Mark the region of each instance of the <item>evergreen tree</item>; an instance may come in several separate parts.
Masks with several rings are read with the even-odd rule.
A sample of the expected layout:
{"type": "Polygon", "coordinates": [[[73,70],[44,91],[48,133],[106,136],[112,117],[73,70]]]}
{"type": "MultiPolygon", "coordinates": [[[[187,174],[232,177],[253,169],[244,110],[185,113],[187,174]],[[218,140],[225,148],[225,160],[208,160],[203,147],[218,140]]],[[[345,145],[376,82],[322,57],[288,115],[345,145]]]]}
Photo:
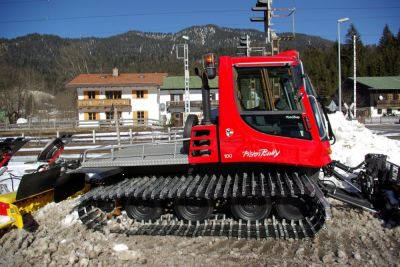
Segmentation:
{"type": "Polygon", "coordinates": [[[392,45],[395,43],[395,38],[391,31],[390,30],[388,25],[386,23],[383,30],[383,33],[381,39],[380,37],[379,43],[379,47],[391,46],[392,45]]]}
{"type": "Polygon", "coordinates": [[[383,34],[379,41],[377,52],[378,52],[381,59],[382,64],[383,62],[381,76],[394,76],[400,74],[400,62],[399,64],[400,56],[400,47],[396,39],[390,30],[387,24],[386,24],[383,30],[383,34]]]}

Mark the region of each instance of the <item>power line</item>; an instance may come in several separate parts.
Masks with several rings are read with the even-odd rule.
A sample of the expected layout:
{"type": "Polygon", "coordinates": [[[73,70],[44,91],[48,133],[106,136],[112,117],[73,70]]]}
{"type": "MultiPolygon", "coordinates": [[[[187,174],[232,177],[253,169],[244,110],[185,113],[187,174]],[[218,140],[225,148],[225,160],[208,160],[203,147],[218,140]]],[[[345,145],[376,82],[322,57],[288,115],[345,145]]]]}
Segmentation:
{"type": "MultiPolygon", "coordinates": [[[[81,16],[50,18],[52,17],[40,18],[26,19],[6,20],[0,21],[0,24],[22,23],[27,22],[35,22],[58,21],[76,20],[85,19],[94,19],[122,17],[143,16],[154,16],[177,15],[188,15],[199,14],[222,13],[241,13],[248,12],[248,10],[240,9],[234,9],[228,10],[216,10],[176,11],[153,12],[133,13],[122,14],[104,15],[81,16]]],[[[298,10],[331,10],[338,9],[336,10],[356,9],[358,10],[363,9],[367,10],[374,9],[400,9],[400,6],[379,6],[375,7],[361,7],[357,8],[341,7],[322,7],[300,8],[295,9],[298,10]]],[[[49,0],[26,0],[22,1],[17,1],[17,3],[34,2],[46,2],[49,0]]],[[[7,2],[0,2],[0,4],[13,2],[12,0],[7,2]]]]}
{"type": "Polygon", "coordinates": [[[202,10],[198,11],[182,11],[160,12],[136,13],[121,14],[105,15],[80,16],[68,17],[51,18],[47,17],[48,18],[29,19],[13,20],[0,21],[0,24],[16,23],[31,22],[57,21],[71,20],[88,19],[110,18],[117,17],[121,17],[144,16],[148,16],[171,15],[185,15],[198,14],[221,13],[229,13],[248,12],[248,10],[244,11],[244,10],[202,10]]]}
{"type": "Polygon", "coordinates": [[[42,2],[50,2],[50,0],[24,0],[20,1],[4,1],[0,2],[0,5],[4,5],[19,4],[27,3],[42,2]]]}

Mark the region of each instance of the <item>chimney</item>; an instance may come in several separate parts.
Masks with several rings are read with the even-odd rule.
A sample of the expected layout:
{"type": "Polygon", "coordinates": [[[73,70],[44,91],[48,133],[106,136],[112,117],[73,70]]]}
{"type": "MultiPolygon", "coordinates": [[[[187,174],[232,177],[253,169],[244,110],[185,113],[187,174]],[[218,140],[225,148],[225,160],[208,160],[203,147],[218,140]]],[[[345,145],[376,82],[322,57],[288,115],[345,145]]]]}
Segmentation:
{"type": "Polygon", "coordinates": [[[118,77],[119,75],[118,68],[114,67],[113,70],[113,75],[112,73],[113,77],[118,77]]]}

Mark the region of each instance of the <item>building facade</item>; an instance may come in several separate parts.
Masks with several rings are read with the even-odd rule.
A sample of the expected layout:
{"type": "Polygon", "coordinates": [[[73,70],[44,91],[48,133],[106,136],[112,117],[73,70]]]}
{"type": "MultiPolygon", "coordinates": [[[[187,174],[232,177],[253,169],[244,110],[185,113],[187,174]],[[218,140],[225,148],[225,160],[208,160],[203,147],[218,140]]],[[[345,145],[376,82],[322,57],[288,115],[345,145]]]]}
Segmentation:
{"type": "Polygon", "coordinates": [[[76,88],[78,97],[77,104],[79,116],[80,126],[99,126],[100,121],[114,120],[114,112],[116,111],[123,124],[132,125],[137,125],[146,124],[150,121],[160,121],[160,115],[159,106],[160,102],[159,95],[160,87],[167,74],[163,73],[119,73],[115,67],[112,74],[81,74],[72,80],[67,85],[68,88],[76,88]]]}
{"type": "MultiPolygon", "coordinates": [[[[184,85],[184,76],[172,76],[170,77],[166,77],[160,89],[160,112],[161,120],[165,123],[171,123],[177,126],[181,126],[183,124],[185,107],[184,94],[185,94],[184,85]]],[[[190,113],[196,114],[202,119],[202,92],[201,88],[202,86],[200,77],[195,76],[191,76],[189,81],[190,89],[190,113]]],[[[211,108],[217,108],[219,99],[218,90],[218,77],[209,81],[211,104],[211,108]]]]}
{"type": "MultiPolygon", "coordinates": [[[[389,76],[385,77],[358,77],[356,86],[357,98],[357,116],[368,117],[374,117],[387,116],[400,115],[400,76],[389,76]]],[[[354,90],[354,82],[353,78],[347,78],[343,84],[343,101],[349,105],[354,102],[353,92],[354,90]]]]}
{"type": "MultiPolygon", "coordinates": [[[[184,87],[184,76],[168,76],[164,73],[131,73],[119,74],[115,67],[112,74],[83,74],[79,75],[67,84],[67,88],[73,88],[77,90],[78,97],[77,102],[79,117],[79,126],[84,127],[100,127],[102,122],[109,122],[114,120],[114,111],[117,110],[118,116],[121,120],[121,124],[128,126],[133,125],[146,125],[153,122],[159,124],[171,124],[175,126],[183,126],[185,106],[184,96],[185,92],[184,87]]],[[[202,115],[202,102],[201,79],[193,75],[190,79],[190,113],[197,114],[201,119],[202,115]]],[[[218,107],[218,77],[209,81],[210,91],[211,105],[214,109],[218,107]]]]}

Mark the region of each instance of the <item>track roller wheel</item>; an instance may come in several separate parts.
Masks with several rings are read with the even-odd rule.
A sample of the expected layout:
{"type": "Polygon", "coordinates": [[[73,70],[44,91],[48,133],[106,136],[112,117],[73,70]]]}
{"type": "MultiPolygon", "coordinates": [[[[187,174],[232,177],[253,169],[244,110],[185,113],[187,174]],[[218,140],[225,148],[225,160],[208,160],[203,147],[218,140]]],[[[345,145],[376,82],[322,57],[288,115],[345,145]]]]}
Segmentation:
{"type": "Polygon", "coordinates": [[[127,214],[131,219],[142,220],[154,220],[159,218],[162,214],[163,210],[160,203],[156,201],[148,201],[137,199],[126,199],[124,202],[124,210],[125,208],[127,214]]]}
{"type": "Polygon", "coordinates": [[[213,204],[211,200],[204,199],[190,198],[183,199],[177,199],[174,204],[175,214],[181,219],[191,221],[201,221],[207,218],[212,214],[214,209],[213,204]]]}
{"type": "Polygon", "coordinates": [[[290,197],[286,198],[281,198],[276,200],[275,206],[278,216],[284,219],[291,220],[299,220],[304,219],[309,212],[309,206],[307,202],[304,198],[294,197],[290,197]]]}
{"type": "Polygon", "coordinates": [[[272,203],[269,199],[265,198],[261,198],[247,197],[248,198],[233,199],[230,205],[231,211],[234,217],[238,219],[241,219],[249,221],[261,220],[267,217],[271,211],[272,207],[272,203]]]}

